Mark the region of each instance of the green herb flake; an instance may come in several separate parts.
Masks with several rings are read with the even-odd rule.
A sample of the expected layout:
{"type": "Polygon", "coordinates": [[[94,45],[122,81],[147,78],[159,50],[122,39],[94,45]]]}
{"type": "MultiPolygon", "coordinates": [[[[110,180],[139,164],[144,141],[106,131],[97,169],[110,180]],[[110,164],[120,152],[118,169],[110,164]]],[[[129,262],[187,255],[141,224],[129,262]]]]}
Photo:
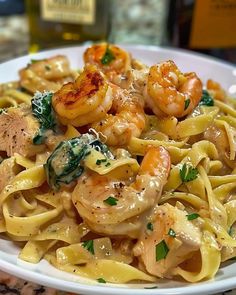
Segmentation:
{"type": "Polygon", "coordinates": [[[194,213],[190,214],[186,215],[186,216],[188,220],[192,220],[197,219],[200,215],[197,213],[194,213]]]}
{"type": "Polygon", "coordinates": [[[108,198],[103,201],[105,203],[111,206],[113,206],[117,205],[117,201],[119,200],[111,196],[108,197],[108,198]]]}
{"type": "Polygon", "coordinates": [[[51,66],[49,65],[45,65],[45,69],[48,71],[52,70],[51,69],[51,66]]]}
{"type": "Polygon", "coordinates": [[[156,252],[156,261],[158,261],[166,258],[167,255],[169,251],[169,249],[165,241],[166,240],[163,240],[155,246],[156,252]]]}
{"type": "Polygon", "coordinates": [[[180,173],[180,177],[183,183],[184,182],[188,182],[193,180],[197,178],[199,172],[198,172],[197,168],[192,167],[191,165],[187,165],[185,162],[179,172],[180,173]]]}
{"type": "Polygon", "coordinates": [[[84,242],[83,241],[82,246],[92,254],[94,255],[94,241],[93,240],[89,240],[84,242]]]}
{"type": "Polygon", "coordinates": [[[147,230],[152,231],[153,231],[153,224],[150,222],[146,224],[148,225],[146,226],[147,230]]]}
{"type": "Polygon", "coordinates": [[[45,59],[32,59],[30,60],[31,64],[35,64],[36,63],[45,61],[45,59]]]}
{"type": "Polygon", "coordinates": [[[115,57],[112,51],[110,50],[109,45],[107,45],[106,50],[102,58],[101,59],[101,63],[104,65],[109,65],[115,58],[115,57]]]}
{"type": "Polygon", "coordinates": [[[111,165],[111,163],[109,162],[105,164],[105,167],[107,167],[111,165]]]}
{"type": "Polygon", "coordinates": [[[234,232],[233,227],[234,226],[231,226],[228,231],[228,233],[231,237],[232,236],[234,232]]]}
{"type": "Polygon", "coordinates": [[[157,286],[153,286],[149,287],[144,287],[144,289],[157,289],[159,287],[157,286]]]}
{"type": "Polygon", "coordinates": [[[171,227],[168,232],[168,235],[172,237],[176,237],[176,233],[175,232],[171,227]]]}
{"type": "Polygon", "coordinates": [[[96,164],[97,165],[101,165],[102,163],[107,161],[107,159],[97,159],[96,164]]]}
{"type": "Polygon", "coordinates": [[[100,283],[106,283],[106,282],[103,278],[99,278],[96,280],[100,283]]]}
{"type": "Polygon", "coordinates": [[[188,99],[185,100],[184,110],[185,110],[189,107],[190,101],[189,97],[188,99]]]}
{"type": "Polygon", "coordinates": [[[212,106],[214,106],[214,100],[207,90],[203,90],[201,99],[199,105],[212,106]]]}

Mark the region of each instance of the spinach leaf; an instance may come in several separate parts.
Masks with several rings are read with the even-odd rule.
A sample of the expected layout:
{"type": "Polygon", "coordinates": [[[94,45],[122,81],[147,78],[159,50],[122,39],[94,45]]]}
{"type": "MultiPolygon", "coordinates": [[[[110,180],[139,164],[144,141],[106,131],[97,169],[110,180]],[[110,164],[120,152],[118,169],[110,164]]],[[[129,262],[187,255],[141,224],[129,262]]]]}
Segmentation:
{"type": "Polygon", "coordinates": [[[199,105],[212,106],[214,106],[214,100],[207,90],[203,90],[202,95],[202,97],[200,101],[199,105]]]}
{"type": "Polygon", "coordinates": [[[51,102],[53,93],[51,92],[36,92],[33,98],[31,103],[32,107],[32,112],[35,117],[36,117],[40,124],[40,127],[38,133],[33,139],[33,143],[37,145],[42,144],[45,140],[45,133],[46,131],[51,129],[51,130],[55,131],[56,125],[55,115],[52,107],[52,103],[51,102]]]}
{"type": "MultiPolygon", "coordinates": [[[[100,146],[107,154],[111,154],[106,145],[102,144],[97,138],[90,134],[85,134],[81,136],[71,139],[67,141],[62,141],[56,148],[50,156],[44,166],[47,178],[47,182],[52,189],[56,190],[60,189],[62,183],[66,184],[70,183],[76,179],[83,173],[84,169],[82,161],[92,151],[90,150],[97,147],[95,146],[100,146]]],[[[106,154],[100,150],[104,155],[106,154]]]]}
{"type": "Polygon", "coordinates": [[[50,156],[47,161],[45,165],[45,169],[48,183],[54,190],[58,190],[63,182],[65,185],[70,183],[77,178],[83,173],[84,169],[80,164],[81,160],[84,159],[88,152],[88,145],[82,145],[78,137],[67,141],[62,141],[56,148],[50,156]]]}
{"type": "Polygon", "coordinates": [[[42,62],[47,60],[45,59],[31,59],[30,61],[31,63],[29,64],[34,64],[38,62],[42,62]]]}

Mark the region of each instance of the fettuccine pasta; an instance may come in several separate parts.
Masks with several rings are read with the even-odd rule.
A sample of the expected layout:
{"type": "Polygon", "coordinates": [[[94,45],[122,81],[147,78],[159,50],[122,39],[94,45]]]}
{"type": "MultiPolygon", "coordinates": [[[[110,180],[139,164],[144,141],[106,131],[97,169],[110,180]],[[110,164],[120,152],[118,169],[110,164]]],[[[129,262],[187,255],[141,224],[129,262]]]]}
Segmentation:
{"type": "Polygon", "coordinates": [[[0,86],[0,234],[13,242],[20,242],[19,258],[30,263],[36,263],[45,258],[58,269],[95,280],[101,283],[153,282],[160,278],[183,279],[192,283],[213,278],[223,262],[236,256],[236,158],[236,104],[217,83],[209,80],[205,86],[195,72],[182,73],[173,61],[166,61],[149,67],[134,59],[129,53],[113,44],[96,44],[87,49],[84,54],[84,67],[80,73],[71,70],[67,57],[60,55],[41,60],[34,60],[19,72],[19,81],[0,86]]]}

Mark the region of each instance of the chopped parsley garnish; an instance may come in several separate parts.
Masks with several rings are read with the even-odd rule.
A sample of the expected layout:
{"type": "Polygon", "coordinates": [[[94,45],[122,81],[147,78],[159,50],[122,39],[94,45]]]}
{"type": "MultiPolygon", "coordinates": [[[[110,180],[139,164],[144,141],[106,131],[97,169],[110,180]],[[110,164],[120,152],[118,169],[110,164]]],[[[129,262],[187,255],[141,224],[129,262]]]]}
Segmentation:
{"type": "Polygon", "coordinates": [[[45,61],[45,59],[32,59],[30,60],[31,64],[36,64],[34,63],[45,61]]]}
{"type": "Polygon", "coordinates": [[[190,99],[189,98],[185,100],[184,110],[186,110],[188,107],[190,103],[190,99]]]}
{"type": "Polygon", "coordinates": [[[234,232],[233,227],[234,226],[231,226],[228,231],[228,233],[231,237],[232,236],[234,232]]]}
{"type": "Polygon", "coordinates": [[[108,197],[108,198],[103,201],[105,203],[111,206],[113,206],[117,205],[117,201],[119,200],[111,196],[108,197]]]}
{"type": "Polygon", "coordinates": [[[99,278],[96,280],[100,283],[106,283],[106,282],[103,278],[99,278]]]}
{"type": "Polygon", "coordinates": [[[179,172],[180,173],[180,177],[183,183],[184,182],[188,182],[193,180],[197,178],[199,172],[198,172],[197,168],[192,167],[191,165],[187,165],[185,162],[179,172]]]}
{"type": "Polygon", "coordinates": [[[94,241],[93,240],[89,240],[84,242],[83,241],[82,246],[92,254],[94,255],[94,241]]]}
{"type": "Polygon", "coordinates": [[[147,223],[147,226],[146,226],[148,230],[153,231],[153,224],[151,222],[147,223]]]}
{"type": "Polygon", "coordinates": [[[192,220],[197,219],[200,215],[197,213],[194,213],[190,214],[186,215],[186,216],[188,220],[192,220]]]}
{"type": "Polygon", "coordinates": [[[159,287],[157,286],[154,286],[150,287],[144,287],[144,289],[157,289],[159,287]]]}
{"type": "Polygon", "coordinates": [[[48,71],[52,70],[51,69],[51,66],[49,65],[45,65],[45,69],[48,71]]]}
{"type": "Polygon", "coordinates": [[[115,57],[112,51],[110,50],[109,45],[107,45],[106,50],[102,58],[101,57],[101,62],[103,65],[107,65],[111,63],[113,59],[114,61],[115,57]]]}
{"type": "Polygon", "coordinates": [[[102,165],[100,164],[107,161],[107,159],[97,159],[96,164],[97,165],[102,165]]]}
{"type": "Polygon", "coordinates": [[[105,167],[107,167],[111,165],[111,163],[109,162],[105,164],[105,167]]]}
{"type": "Polygon", "coordinates": [[[168,235],[172,237],[176,237],[176,233],[175,232],[171,227],[168,232],[168,235]]]}
{"type": "Polygon", "coordinates": [[[166,258],[167,255],[169,251],[169,249],[165,241],[166,240],[163,240],[155,246],[156,250],[156,261],[158,261],[166,258]]]}
{"type": "Polygon", "coordinates": [[[199,105],[212,106],[214,106],[214,100],[207,90],[203,90],[202,95],[202,97],[200,101],[199,105]]]}

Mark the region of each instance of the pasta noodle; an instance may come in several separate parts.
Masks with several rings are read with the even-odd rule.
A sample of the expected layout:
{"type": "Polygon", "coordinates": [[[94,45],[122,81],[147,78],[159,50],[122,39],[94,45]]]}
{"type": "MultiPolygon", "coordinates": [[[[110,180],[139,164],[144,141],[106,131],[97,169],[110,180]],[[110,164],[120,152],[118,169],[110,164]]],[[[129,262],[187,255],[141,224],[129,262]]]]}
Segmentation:
{"type": "Polygon", "coordinates": [[[182,73],[171,60],[149,67],[136,60],[123,49],[111,44],[96,44],[87,49],[84,55],[85,66],[79,75],[71,70],[66,56],[57,56],[33,62],[21,70],[19,81],[0,86],[0,234],[13,242],[21,242],[20,259],[34,264],[45,258],[58,269],[102,282],[125,283],[132,281],[156,282],[158,278],[177,279],[181,278],[191,283],[214,278],[222,262],[228,260],[236,255],[236,103],[220,88],[221,101],[210,87],[212,81],[204,86],[196,73],[182,73]]]}

